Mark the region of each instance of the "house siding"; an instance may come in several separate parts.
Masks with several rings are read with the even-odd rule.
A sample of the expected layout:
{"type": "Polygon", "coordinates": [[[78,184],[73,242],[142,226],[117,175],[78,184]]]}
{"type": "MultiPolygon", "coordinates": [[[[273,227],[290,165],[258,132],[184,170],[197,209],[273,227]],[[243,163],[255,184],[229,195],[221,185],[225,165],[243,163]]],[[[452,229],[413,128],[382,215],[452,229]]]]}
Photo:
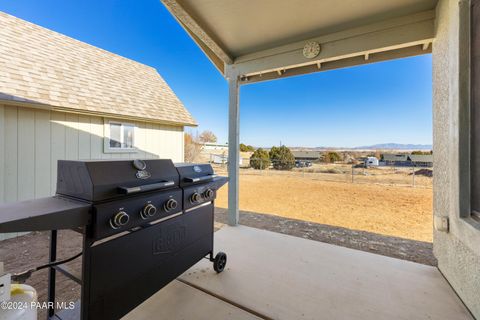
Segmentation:
{"type": "Polygon", "coordinates": [[[466,17],[464,10],[470,3],[464,0],[440,0],[437,5],[436,16],[436,38],[433,44],[433,149],[434,165],[433,188],[433,210],[434,218],[440,217],[449,218],[449,232],[434,229],[433,237],[433,247],[435,256],[438,261],[438,267],[462,300],[476,318],[480,320],[480,228],[476,227],[468,216],[468,199],[462,191],[470,177],[462,178],[468,170],[469,165],[468,160],[466,166],[461,152],[465,145],[469,145],[469,139],[463,133],[462,128],[468,128],[468,106],[465,102],[466,95],[464,91],[463,75],[468,77],[469,71],[464,69],[462,53],[468,52],[468,44],[459,41],[464,35],[460,28],[466,17]]]}
{"type": "MultiPolygon", "coordinates": [[[[57,160],[64,159],[73,160],[108,159],[142,159],[169,158],[176,162],[183,161],[183,127],[171,126],[139,121],[135,122],[137,127],[135,141],[138,151],[134,153],[104,153],[104,121],[102,117],[52,111],[0,104],[0,202],[12,202],[49,196],[54,194],[56,187],[57,160]]],[[[17,235],[15,234],[0,234],[0,240],[17,235]]]]}

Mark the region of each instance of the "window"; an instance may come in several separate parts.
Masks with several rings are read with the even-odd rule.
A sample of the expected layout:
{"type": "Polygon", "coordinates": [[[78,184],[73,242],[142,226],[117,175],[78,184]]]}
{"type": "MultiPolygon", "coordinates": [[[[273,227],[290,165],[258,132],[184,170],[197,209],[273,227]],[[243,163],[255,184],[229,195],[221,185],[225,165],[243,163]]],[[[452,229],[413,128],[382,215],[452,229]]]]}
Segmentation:
{"type": "Polygon", "coordinates": [[[108,153],[123,152],[136,152],[135,143],[135,125],[131,123],[121,122],[109,120],[105,122],[105,135],[104,152],[108,153]]]}
{"type": "Polygon", "coordinates": [[[470,89],[471,99],[470,103],[471,121],[470,164],[471,176],[471,207],[472,217],[480,221],[480,134],[480,35],[479,31],[480,25],[480,1],[472,1],[471,3],[470,20],[471,25],[470,34],[470,68],[471,72],[470,85],[470,89]]]}

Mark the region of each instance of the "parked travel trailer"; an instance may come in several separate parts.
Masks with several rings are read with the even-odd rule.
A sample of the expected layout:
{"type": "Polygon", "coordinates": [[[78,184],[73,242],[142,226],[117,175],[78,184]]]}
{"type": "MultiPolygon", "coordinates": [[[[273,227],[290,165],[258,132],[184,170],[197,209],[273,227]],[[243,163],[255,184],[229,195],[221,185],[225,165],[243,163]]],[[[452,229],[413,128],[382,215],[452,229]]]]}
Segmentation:
{"type": "Polygon", "coordinates": [[[379,166],[379,162],[378,158],[374,157],[367,157],[365,160],[365,166],[368,167],[375,166],[379,166]]]}

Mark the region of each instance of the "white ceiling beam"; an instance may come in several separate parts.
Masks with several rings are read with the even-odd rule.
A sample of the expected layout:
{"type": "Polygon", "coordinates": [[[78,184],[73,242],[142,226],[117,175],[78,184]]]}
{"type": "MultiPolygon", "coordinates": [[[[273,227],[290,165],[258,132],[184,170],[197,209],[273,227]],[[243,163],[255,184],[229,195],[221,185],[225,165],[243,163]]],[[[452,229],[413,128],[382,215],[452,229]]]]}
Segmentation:
{"type": "Polygon", "coordinates": [[[389,20],[369,25],[286,45],[241,57],[235,60],[234,65],[240,74],[249,76],[281,69],[292,69],[318,63],[324,64],[326,62],[361,56],[371,55],[380,52],[388,51],[420,45],[433,41],[434,35],[434,21],[435,15],[433,11],[428,11],[408,16],[389,20]],[[303,47],[307,41],[318,41],[321,45],[322,49],[319,55],[313,60],[304,57],[302,53],[303,47]]]}
{"type": "MultiPolygon", "coordinates": [[[[233,60],[221,44],[212,37],[212,35],[207,32],[204,27],[199,24],[176,0],[160,0],[175,18],[186,30],[196,43],[205,51],[206,48],[212,52],[222,61],[226,64],[232,64],[233,60]]],[[[217,65],[218,63],[212,61],[217,65]]]]}
{"type": "MultiPolygon", "coordinates": [[[[285,70],[281,77],[282,78],[294,76],[337,69],[373,63],[424,54],[431,53],[431,49],[423,50],[423,45],[416,45],[411,47],[402,48],[390,51],[385,51],[369,55],[369,59],[365,61],[364,56],[359,56],[338,60],[329,61],[321,64],[321,69],[318,68],[318,64],[307,65],[285,70]]],[[[271,72],[267,73],[263,73],[260,77],[260,75],[243,76],[240,82],[241,85],[274,80],[280,78],[276,72],[271,72]]]]}

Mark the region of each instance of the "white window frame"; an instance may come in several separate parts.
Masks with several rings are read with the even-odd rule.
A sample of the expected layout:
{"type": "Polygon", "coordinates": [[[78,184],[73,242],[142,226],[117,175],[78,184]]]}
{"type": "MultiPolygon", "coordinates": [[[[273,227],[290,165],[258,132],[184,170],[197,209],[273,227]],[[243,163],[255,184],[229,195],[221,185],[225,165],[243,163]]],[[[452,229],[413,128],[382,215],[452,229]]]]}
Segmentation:
{"type": "Polygon", "coordinates": [[[136,137],[138,129],[135,123],[118,120],[108,119],[104,119],[104,153],[136,153],[138,150],[136,146],[136,137]],[[121,142],[123,142],[123,136],[124,132],[123,127],[125,125],[132,126],[134,129],[132,142],[134,147],[130,148],[114,148],[110,147],[110,124],[117,124],[121,125],[121,142]]]}

